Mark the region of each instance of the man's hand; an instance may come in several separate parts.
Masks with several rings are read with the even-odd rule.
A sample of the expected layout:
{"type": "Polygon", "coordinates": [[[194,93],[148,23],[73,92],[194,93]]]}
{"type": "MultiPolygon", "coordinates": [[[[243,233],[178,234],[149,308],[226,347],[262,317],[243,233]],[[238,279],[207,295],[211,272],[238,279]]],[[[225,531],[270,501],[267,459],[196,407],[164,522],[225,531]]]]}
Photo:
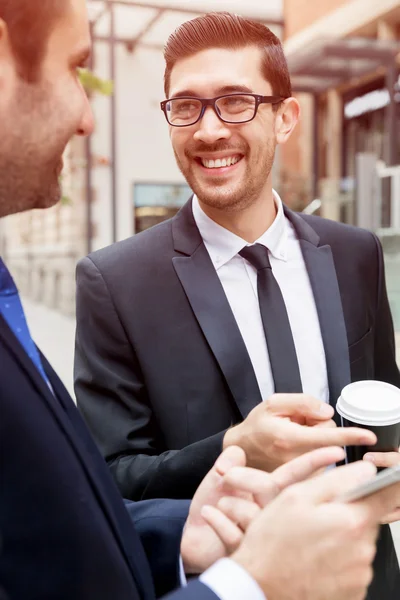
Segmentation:
{"type": "Polygon", "coordinates": [[[243,450],[237,447],[230,447],[221,454],[212,468],[203,480],[196,492],[191,503],[188,517],[183,533],[181,545],[181,552],[185,573],[190,574],[197,574],[201,573],[218,559],[226,555],[226,546],[235,545],[236,540],[230,538],[230,531],[226,532],[221,539],[202,517],[201,512],[204,505],[216,506],[219,500],[226,494],[222,484],[223,477],[231,467],[245,467],[246,459],[243,450]]]}
{"type": "MultiPolygon", "coordinates": [[[[373,575],[372,564],[376,550],[375,546],[381,517],[393,509],[394,503],[391,495],[387,489],[355,503],[341,503],[335,500],[338,495],[372,478],[377,471],[371,463],[360,462],[336,469],[306,482],[296,484],[286,489],[261,512],[250,524],[239,548],[231,557],[253,576],[268,598],[287,600],[363,600],[373,575]]],[[[400,490],[400,483],[397,487],[397,494],[400,490]]]]}
{"type": "Polygon", "coordinates": [[[367,430],[359,428],[336,428],[331,420],[334,413],[333,408],[325,403],[304,394],[275,394],[266,401],[258,405],[253,409],[245,420],[227,431],[224,437],[223,448],[233,445],[244,448],[249,466],[270,472],[285,463],[300,455],[317,448],[330,446],[371,445],[376,444],[376,436],[367,430]]]}
{"type": "Polygon", "coordinates": [[[262,509],[267,505],[282,491],[287,487],[295,483],[315,476],[321,470],[325,471],[326,467],[344,459],[346,454],[343,449],[338,447],[329,447],[312,451],[301,456],[280,467],[270,474],[260,470],[247,467],[232,467],[223,478],[223,487],[226,494],[230,493],[219,500],[216,508],[212,506],[203,506],[202,515],[222,539],[228,531],[235,544],[227,548],[229,554],[238,547],[244,533],[250,524],[260,513],[262,509]]]}
{"type": "MultiPolygon", "coordinates": [[[[395,466],[400,464],[400,451],[398,452],[369,452],[364,455],[363,459],[372,462],[377,468],[386,468],[395,466]]],[[[382,520],[382,524],[392,523],[400,520],[400,491],[397,496],[396,510],[389,514],[384,516],[382,520]]]]}
{"type": "Polygon", "coordinates": [[[285,487],[312,475],[320,469],[341,460],[345,456],[342,448],[328,448],[320,449],[305,455],[280,468],[272,475],[245,468],[245,455],[242,449],[235,447],[230,447],[222,453],[199,487],[193,499],[183,534],[181,546],[181,553],[186,574],[199,574],[219,559],[232,553],[239,545],[243,536],[243,530],[235,524],[240,521],[244,506],[232,509],[231,520],[215,508],[223,497],[228,496],[245,503],[246,513],[246,524],[260,512],[260,508],[275,497],[285,487]],[[211,513],[211,526],[208,521],[211,513]],[[212,518],[217,513],[216,521],[212,518]],[[248,514],[250,509],[252,517],[248,514]]]}

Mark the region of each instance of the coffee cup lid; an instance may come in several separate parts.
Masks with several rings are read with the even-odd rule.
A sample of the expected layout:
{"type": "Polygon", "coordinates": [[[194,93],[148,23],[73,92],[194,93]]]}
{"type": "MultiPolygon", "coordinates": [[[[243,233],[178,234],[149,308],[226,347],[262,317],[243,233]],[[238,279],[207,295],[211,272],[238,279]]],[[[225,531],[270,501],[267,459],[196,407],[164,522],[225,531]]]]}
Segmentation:
{"type": "Polygon", "coordinates": [[[374,426],[387,426],[400,422],[400,389],[388,383],[377,381],[360,381],[348,385],[343,389],[336,405],[337,412],[344,418],[358,424],[374,426]]]}

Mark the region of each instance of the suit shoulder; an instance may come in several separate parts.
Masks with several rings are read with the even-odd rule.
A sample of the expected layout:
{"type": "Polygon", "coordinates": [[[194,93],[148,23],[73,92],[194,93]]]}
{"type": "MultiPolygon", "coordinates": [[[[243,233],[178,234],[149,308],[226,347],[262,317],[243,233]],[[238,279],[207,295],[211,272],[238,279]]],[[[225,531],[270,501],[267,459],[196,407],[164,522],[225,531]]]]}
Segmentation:
{"type": "Polygon", "coordinates": [[[91,253],[79,262],[81,263],[89,258],[98,268],[107,268],[129,261],[150,261],[173,251],[172,230],[172,218],[142,232],[91,253]]]}
{"type": "Polygon", "coordinates": [[[329,219],[313,215],[307,215],[301,214],[301,216],[320,236],[322,241],[326,241],[327,243],[345,241],[363,243],[375,247],[377,238],[371,231],[352,225],[339,222],[329,219]],[[327,238],[330,238],[329,242],[327,238]]]}

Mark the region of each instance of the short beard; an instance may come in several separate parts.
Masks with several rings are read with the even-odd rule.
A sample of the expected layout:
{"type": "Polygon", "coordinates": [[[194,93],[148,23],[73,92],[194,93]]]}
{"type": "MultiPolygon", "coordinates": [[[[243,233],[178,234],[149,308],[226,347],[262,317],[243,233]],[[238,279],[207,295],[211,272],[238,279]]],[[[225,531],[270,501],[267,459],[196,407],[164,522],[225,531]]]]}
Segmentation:
{"type": "MultiPolygon", "coordinates": [[[[192,174],[190,169],[185,169],[175,151],[174,152],[178,167],[182,173],[193,192],[202,203],[210,208],[233,213],[245,210],[257,202],[270,175],[274,161],[276,144],[273,142],[269,142],[266,155],[262,164],[256,166],[257,173],[262,173],[263,176],[250,178],[245,177],[243,185],[237,190],[224,189],[224,193],[207,194],[207,193],[192,174]]],[[[216,178],[214,190],[218,190],[218,180],[216,178]]]]}
{"type": "Polygon", "coordinates": [[[3,166],[2,158],[0,155],[0,218],[9,215],[36,209],[48,208],[58,203],[61,198],[61,185],[55,173],[53,179],[46,182],[40,181],[37,185],[33,185],[28,171],[16,168],[16,165],[8,165],[9,168],[3,166]]]}
{"type": "Polygon", "coordinates": [[[13,107],[3,117],[3,123],[0,123],[0,217],[37,208],[48,208],[58,202],[61,197],[61,190],[57,168],[57,161],[61,158],[54,149],[50,159],[50,151],[44,154],[45,146],[44,142],[49,139],[43,132],[43,128],[51,119],[51,114],[55,112],[50,103],[50,91],[46,86],[38,87],[21,82],[13,100],[13,107]]]}

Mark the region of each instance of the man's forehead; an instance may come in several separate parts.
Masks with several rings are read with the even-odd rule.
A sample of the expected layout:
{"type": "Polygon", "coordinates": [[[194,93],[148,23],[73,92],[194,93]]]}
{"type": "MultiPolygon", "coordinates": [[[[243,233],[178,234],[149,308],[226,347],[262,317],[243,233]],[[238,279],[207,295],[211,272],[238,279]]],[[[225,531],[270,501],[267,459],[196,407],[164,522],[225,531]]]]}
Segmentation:
{"type": "Polygon", "coordinates": [[[236,91],[252,91],[261,84],[268,84],[264,79],[261,69],[261,52],[259,48],[251,47],[233,50],[216,48],[203,51],[178,61],[174,66],[171,73],[170,88],[170,96],[186,94],[191,91],[195,95],[206,89],[215,94],[236,91]]]}
{"type": "Polygon", "coordinates": [[[58,49],[65,53],[66,51],[72,60],[83,61],[87,59],[90,52],[91,44],[90,30],[89,26],[86,1],[84,0],[69,0],[67,9],[62,17],[56,25],[51,37],[50,44],[54,50],[58,49]]]}

